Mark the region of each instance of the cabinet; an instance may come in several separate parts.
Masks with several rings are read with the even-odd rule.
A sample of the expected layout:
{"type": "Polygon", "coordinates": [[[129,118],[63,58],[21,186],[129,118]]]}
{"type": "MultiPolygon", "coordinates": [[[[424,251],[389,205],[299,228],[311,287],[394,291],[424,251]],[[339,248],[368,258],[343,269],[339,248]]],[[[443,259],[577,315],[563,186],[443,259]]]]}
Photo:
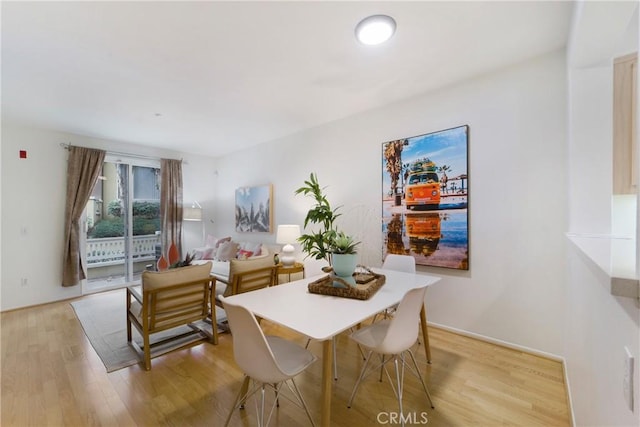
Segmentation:
{"type": "Polygon", "coordinates": [[[637,132],[636,128],[637,116],[637,52],[614,59],[613,82],[613,194],[637,194],[637,132]]]}

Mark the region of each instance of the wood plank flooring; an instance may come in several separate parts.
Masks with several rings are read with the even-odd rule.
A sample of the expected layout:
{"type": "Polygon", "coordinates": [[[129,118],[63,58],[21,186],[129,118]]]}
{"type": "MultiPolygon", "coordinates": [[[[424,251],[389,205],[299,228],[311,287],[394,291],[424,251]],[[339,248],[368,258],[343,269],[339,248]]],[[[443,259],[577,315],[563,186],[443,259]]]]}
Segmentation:
{"type": "MultiPolygon", "coordinates": [[[[86,337],[69,303],[65,301],[3,313],[0,318],[1,348],[1,411],[0,422],[2,426],[222,426],[241,383],[242,375],[234,361],[230,335],[222,334],[217,347],[204,342],[193,347],[176,351],[152,360],[152,370],[148,372],[138,365],[108,373],[86,337]]],[[[414,425],[447,426],[571,426],[561,363],[430,327],[433,364],[427,365],[423,347],[417,347],[416,355],[437,408],[431,410],[416,378],[409,374],[405,377],[404,408],[414,425]]],[[[393,425],[393,412],[397,412],[397,403],[387,381],[380,383],[375,375],[368,377],[362,384],[352,408],[345,407],[363,361],[356,347],[344,333],[338,340],[338,381],[334,382],[332,402],[332,426],[340,427],[393,425]]],[[[321,360],[298,378],[298,384],[318,424],[320,419],[321,360]]],[[[280,407],[275,410],[271,425],[290,426],[309,425],[304,412],[285,399],[281,399],[280,407]]],[[[252,402],[245,410],[234,412],[232,426],[256,425],[255,409],[252,402]]],[[[265,321],[263,327],[268,334],[280,335],[305,345],[305,338],[265,321]]],[[[321,344],[313,342],[309,347],[316,355],[321,356],[321,344]]]]}

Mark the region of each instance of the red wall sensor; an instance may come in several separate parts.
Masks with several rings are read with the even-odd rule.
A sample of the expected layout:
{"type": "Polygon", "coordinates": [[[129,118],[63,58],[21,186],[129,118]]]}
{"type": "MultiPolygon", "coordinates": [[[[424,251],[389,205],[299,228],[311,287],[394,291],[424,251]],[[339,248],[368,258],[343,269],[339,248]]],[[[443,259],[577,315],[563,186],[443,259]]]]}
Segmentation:
{"type": "Polygon", "coordinates": [[[20,150],[19,153],[19,157],[22,159],[26,159],[27,157],[27,151],[25,150],[20,150]]]}

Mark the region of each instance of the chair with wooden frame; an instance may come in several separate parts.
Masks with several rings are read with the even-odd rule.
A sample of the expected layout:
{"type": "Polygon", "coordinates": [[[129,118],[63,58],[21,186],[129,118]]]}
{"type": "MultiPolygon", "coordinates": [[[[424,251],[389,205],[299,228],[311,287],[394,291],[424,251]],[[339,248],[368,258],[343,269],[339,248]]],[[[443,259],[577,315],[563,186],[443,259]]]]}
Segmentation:
{"type": "Polygon", "coordinates": [[[204,264],[172,269],[161,272],[143,271],[141,286],[131,286],[127,288],[126,302],[127,312],[127,340],[143,355],[145,370],[151,370],[151,348],[158,345],[194,334],[200,334],[202,339],[206,339],[217,345],[217,328],[213,327],[211,333],[193,324],[198,321],[206,321],[210,317],[215,320],[215,306],[212,289],[215,285],[215,278],[210,276],[211,262],[204,264]],[[152,343],[150,339],[151,335],[184,325],[189,326],[192,330],[171,336],[152,343]],[[143,339],[143,345],[141,349],[132,339],[132,325],[137,329],[143,339]]]}
{"type": "MultiPolygon", "coordinates": [[[[214,289],[215,304],[222,309],[224,309],[219,299],[220,295],[226,297],[267,287],[277,285],[277,267],[270,258],[266,258],[258,264],[254,263],[246,263],[246,261],[233,259],[230,262],[229,282],[218,281],[214,289]]],[[[216,319],[215,323],[221,322],[219,326],[224,330],[229,328],[223,323],[227,320],[222,316],[221,319],[216,319]]]]}
{"type": "MultiPolygon", "coordinates": [[[[215,290],[216,301],[219,295],[229,296],[263,288],[277,284],[277,267],[269,257],[259,262],[253,262],[249,263],[243,260],[234,259],[230,260],[229,281],[226,282],[219,280],[215,290]]],[[[221,307],[221,303],[217,304],[221,307]]]]}

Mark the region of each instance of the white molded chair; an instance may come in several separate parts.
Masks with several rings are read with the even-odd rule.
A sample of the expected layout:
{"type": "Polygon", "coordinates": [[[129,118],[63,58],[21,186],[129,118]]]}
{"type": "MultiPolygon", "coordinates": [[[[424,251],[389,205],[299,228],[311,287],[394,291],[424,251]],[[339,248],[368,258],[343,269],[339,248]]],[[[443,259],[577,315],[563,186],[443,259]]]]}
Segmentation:
{"type": "MultiPolygon", "coordinates": [[[[385,258],[383,263],[382,268],[391,270],[415,274],[416,270],[415,258],[408,255],[388,254],[385,258]]],[[[396,306],[385,309],[386,310],[381,314],[386,318],[390,317],[397,307],[396,306]]],[[[375,322],[379,314],[376,314],[372,321],[375,322]]]]}
{"type": "Polygon", "coordinates": [[[382,267],[383,269],[387,269],[415,274],[416,270],[415,258],[408,255],[388,254],[385,258],[382,267]]]}
{"type": "MultiPolygon", "coordinates": [[[[382,268],[414,274],[416,273],[416,265],[414,256],[393,254],[388,254],[385,258],[382,268]]],[[[425,341],[425,347],[428,363],[431,363],[431,357],[429,341],[425,341]]],[[[385,318],[390,317],[397,307],[393,307],[388,309],[383,313],[385,318]]],[[[373,321],[375,322],[377,315],[375,315],[373,321]]],[[[428,335],[428,330],[424,332],[428,335]]],[[[417,342],[420,342],[419,338],[417,342]]]]}
{"type": "Polygon", "coordinates": [[[399,404],[400,419],[404,422],[402,401],[405,367],[416,375],[420,380],[431,407],[434,407],[428,390],[421,375],[411,348],[417,341],[419,329],[419,317],[427,287],[426,286],[409,290],[400,302],[394,315],[391,319],[386,319],[369,325],[352,333],[350,337],[359,344],[369,350],[366,360],[363,366],[348,403],[348,407],[350,408],[362,380],[370,373],[381,367],[380,380],[382,380],[382,371],[385,372],[399,404]],[[380,355],[381,359],[380,365],[367,371],[368,366],[374,352],[380,355]],[[386,366],[392,360],[395,368],[396,386],[390,376],[386,366]],[[413,366],[408,364],[405,356],[408,352],[413,366]],[[392,356],[385,360],[385,355],[392,356]]]}
{"type": "Polygon", "coordinates": [[[258,413],[258,426],[264,426],[268,425],[279,397],[281,388],[285,383],[298,402],[283,394],[283,396],[304,409],[312,425],[315,425],[307,406],[293,378],[299,374],[316,361],[317,357],[307,350],[290,341],[274,336],[265,336],[253,314],[243,307],[229,303],[224,297],[219,296],[226,312],[233,339],[233,347],[235,360],[245,374],[245,380],[242,387],[226,420],[225,426],[229,425],[232,414],[238,408],[243,407],[246,400],[258,391],[261,391],[260,406],[258,413]],[[265,391],[267,387],[274,389],[276,398],[270,410],[266,423],[264,418],[265,396],[265,391]],[[248,385],[249,379],[253,379],[254,385],[249,391],[244,385],[248,385]]]}

